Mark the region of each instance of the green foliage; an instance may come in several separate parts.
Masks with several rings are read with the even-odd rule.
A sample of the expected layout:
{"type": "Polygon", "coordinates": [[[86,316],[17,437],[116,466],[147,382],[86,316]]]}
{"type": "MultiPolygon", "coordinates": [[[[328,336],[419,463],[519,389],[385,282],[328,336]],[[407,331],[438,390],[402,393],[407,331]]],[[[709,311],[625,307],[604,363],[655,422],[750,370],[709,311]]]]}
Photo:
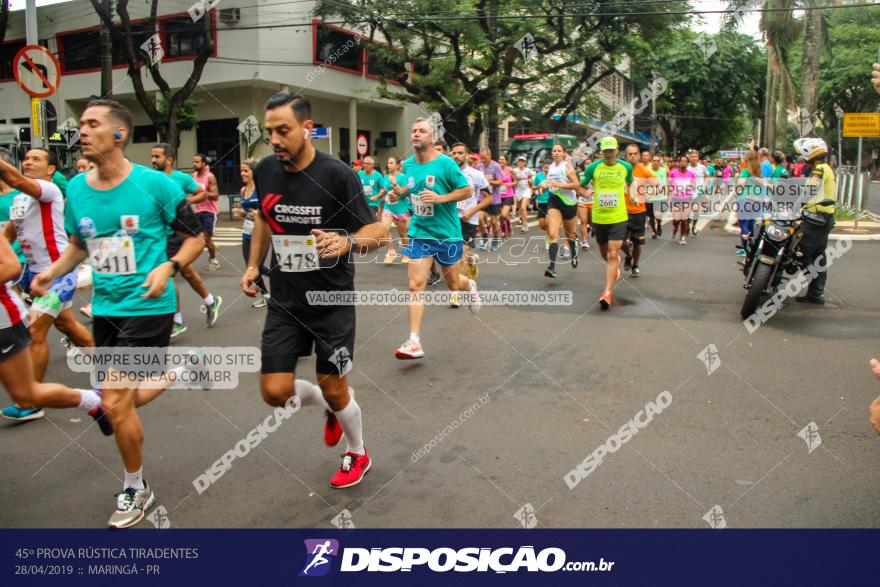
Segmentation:
{"type": "MultiPolygon", "coordinates": [[[[179,131],[187,131],[197,129],[199,120],[198,113],[199,102],[192,99],[186,99],[177,111],[177,122],[179,131]]],[[[169,114],[169,106],[171,97],[169,93],[163,93],[163,98],[157,106],[159,112],[164,120],[168,120],[169,114]]]]}

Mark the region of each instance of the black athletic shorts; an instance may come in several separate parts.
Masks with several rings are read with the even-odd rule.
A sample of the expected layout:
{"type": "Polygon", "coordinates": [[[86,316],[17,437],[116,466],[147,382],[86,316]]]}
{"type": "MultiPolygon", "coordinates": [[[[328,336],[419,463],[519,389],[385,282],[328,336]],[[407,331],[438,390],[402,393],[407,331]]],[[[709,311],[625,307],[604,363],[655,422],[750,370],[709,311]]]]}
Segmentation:
{"type": "Polygon", "coordinates": [[[571,220],[577,216],[577,203],[571,205],[567,204],[558,196],[554,194],[551,194],[548,201],[548,209],[556,209],[560,211],[564,220],[571,220]]]}
{"type": "Polygon", "coordinates": [[[514,197],[503,197],[501,201],[501,206],[508,206],[512,207],[514,204],[514,197]]]}
{"type": "Polygon", "coordinates": [[[630,213],[627,224],[627,234],[631,240],[639,244],[645,244],[645,237],[647,216],[647,212],[643,212],[639,213],[630,213]]]}
{"type": "Polygon", "coordinates": [[[463,240],[466,245],[473,248],[478,226],[464,221],[461,221],[461,227],[463,240]]]}
{"type": "Polygon", "coordinates": [[[483,210],[488,214],[492,216],[496,216],[500,215],[501,211],[501,204],[490,204],[483,210]]]}
{"type": "Polygon", "coordinates": [[[31,339],[28,328],[24,324],[24,322],[20,322],[12,326],[0,330],[0,363],[17,354],[19,351],[28,347],[31,341],[31,339]]]}
{"type": "Polygon", "coordinates": [[[168,237],[166,247],[166,254],[168,259],[170,259],[177,254],[182,246],[184,239],[176,233],[175,233],[168,237]]]}
{"type": "Polygon", "coordinates": [[[355,306],[317,308],[318,311],[290,311],[273,301],[269,305],[261,343],[262,362],[261,373],[295,373],[298,358],[316,353],[316,373],[344,375],[351,370],[355,338],[355,306]]]}
{"type": "MultiPolygon", "coordinates": [[[[160,315],[121,317],[93,316],[93,336],[96,347],[104,349],[110,347],[105,354],[109,357],[101,358],[100,352],[96,363],[98,372],[104,372],[107,367],[113,367],[117,362],[113,357],[113,348],[158,347],[163,350],[169,346],[174,313],[160,315]]],[[[126,371],[136,370],[145,372],[149,376],[159,376],[166,371],[164,363],[153,362],[157,359],[152,354],[136,355],[128,355],[118,366],[126,371]]],[[[104,381],[103,375],[93,374],[100,381],[104,381]]],[[[164,351],[154,351],[160,353],[164,356],[164,351]]]]}
{"type": "Polygon", "coordinates": [[[548,203],[536,203],[537,211],[537,218],[539,219],[546,218],[548,207],[548,203]]]}
{"type": "Polygon", "coordinates": [[[596,239],[599,245],[604,245],[611,241],[623,241],[626,235],[628,224],[628,220],[616,223],[608,224],[601,224],[593,222],[592,227],[595,232],[596,239]]]}

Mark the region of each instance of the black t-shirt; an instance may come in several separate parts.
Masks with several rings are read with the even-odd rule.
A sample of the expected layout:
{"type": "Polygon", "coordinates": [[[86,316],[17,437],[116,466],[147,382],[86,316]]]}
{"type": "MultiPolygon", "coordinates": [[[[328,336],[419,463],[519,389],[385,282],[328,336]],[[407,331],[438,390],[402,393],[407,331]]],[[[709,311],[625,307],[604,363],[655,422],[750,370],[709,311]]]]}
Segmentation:
{"type": "MultiPolygon", "coordinates": [[[[312,229],[352,234],[365,225],[375,221],[362,194],[363,187],[356,174],[340,160],[316,150],[315,160],[303,171],[296,173],[286,171],[275,155],[266,156],[258,164],[253,173],[261,216],[267,223],[273,235],[309,235],[312,229]]],[[[288,272],[281,270],[304,263],[297,255],[285,255],[276,246],[269,274],[273,301],[290,310],[303,310],[308,306],[307,291],[337,291],[354,289],[354,268],[349,256],[317,261],[320,268],[312,271],[288,272]]]]}

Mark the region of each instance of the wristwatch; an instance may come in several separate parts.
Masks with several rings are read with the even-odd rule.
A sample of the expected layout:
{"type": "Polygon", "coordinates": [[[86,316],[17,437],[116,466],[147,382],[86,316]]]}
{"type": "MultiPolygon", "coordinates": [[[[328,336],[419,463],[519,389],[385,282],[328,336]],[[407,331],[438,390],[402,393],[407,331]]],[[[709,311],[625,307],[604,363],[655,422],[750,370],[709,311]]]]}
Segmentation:
{"type": "Polygon", "coordinates": [[[173,272],[172,277],[177,275],[178,274],[180,269],[180,265],[179,262],[174,259],[169,259],[168,261],[172,264],[173,268],[173,272]]]}

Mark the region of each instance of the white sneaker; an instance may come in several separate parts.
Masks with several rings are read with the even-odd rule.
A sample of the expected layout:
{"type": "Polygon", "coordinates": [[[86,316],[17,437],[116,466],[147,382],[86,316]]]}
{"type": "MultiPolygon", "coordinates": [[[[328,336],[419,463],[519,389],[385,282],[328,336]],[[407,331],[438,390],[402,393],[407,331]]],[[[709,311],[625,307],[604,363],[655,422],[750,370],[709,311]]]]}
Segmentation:
{"type": "Polygon", "coordinates": [[[424,352],[419,341],[417,342],[411,339],[407,339],[395,352],[396,358],[403,360],[419,359],[424,357],[424,352]]]}
{"type": "Polygon", "coordinates": [[[220,266],[219,261],[215,260],[217,259],[214,259],[210,260],[208,265],[205,270],[208,271],[214,271],[220,269],[220,266]]]}
{"type": "Polygon", "coordinates": [[[481,308],[481,299],[478,291],[476,282],[469,278],[469,291],[466,297],[466,308],[473,314],[478,313],[481,308]]]}
{"type": "Polygon", "coordinates": [[[116,510],[108,521],[108,526],[112,528],[126,528],[131,527],[139,523],[143,518],[145,513],[155,502],[155,496],[145,480],[143,489],[137,490],[130,487],[117,495],[117,505],[116,510]]]}

